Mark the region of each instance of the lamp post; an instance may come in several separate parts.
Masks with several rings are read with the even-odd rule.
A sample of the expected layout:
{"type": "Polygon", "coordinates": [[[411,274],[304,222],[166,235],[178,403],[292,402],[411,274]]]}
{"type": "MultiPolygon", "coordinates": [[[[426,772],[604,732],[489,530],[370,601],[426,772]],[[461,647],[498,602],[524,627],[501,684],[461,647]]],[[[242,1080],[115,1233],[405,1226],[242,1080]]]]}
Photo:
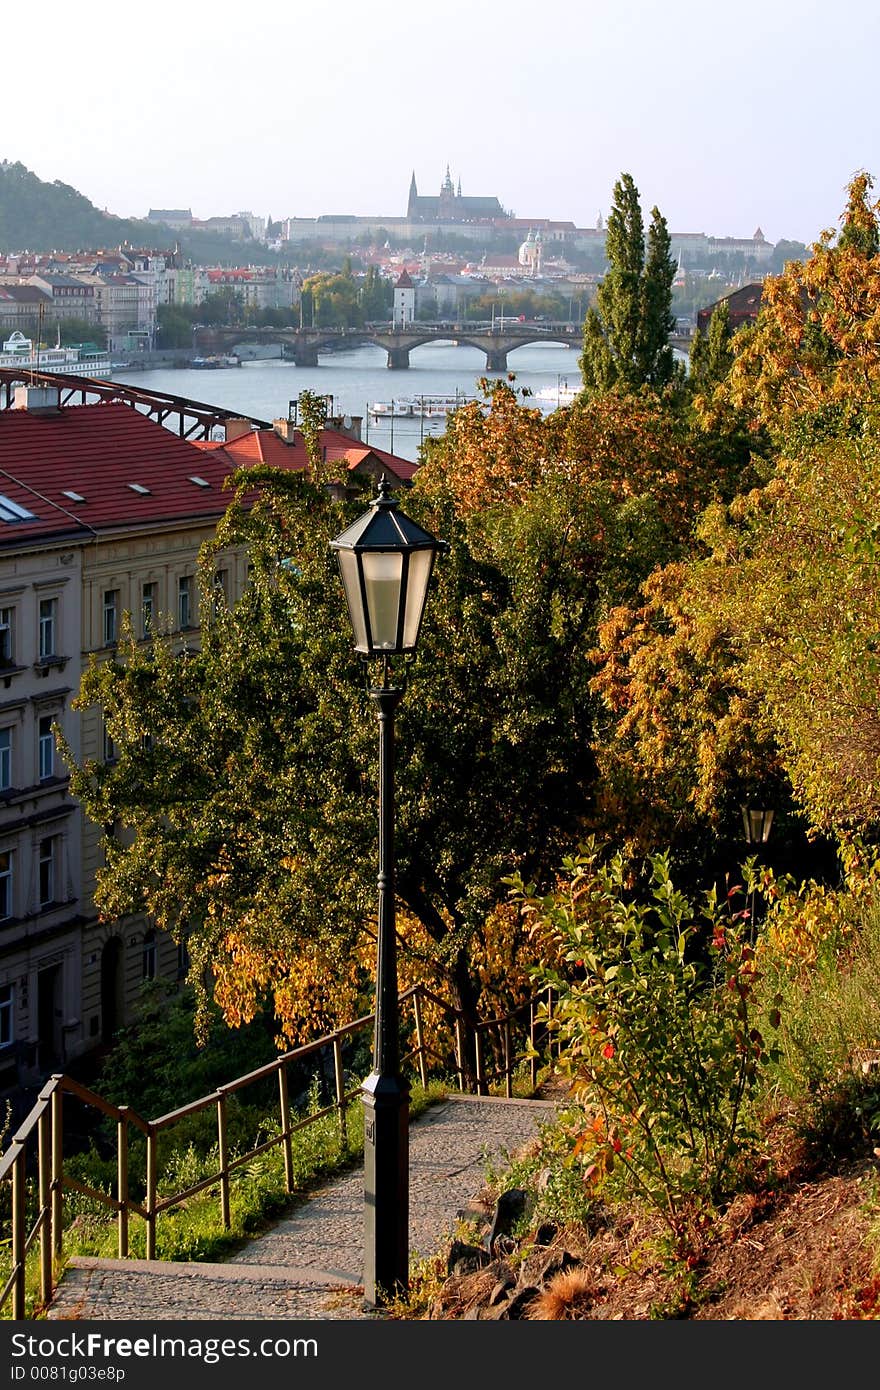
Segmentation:
{"type": "Polygon", "coordinates": [[[382,658],[382,684],[367,687],[377,711],[379,734],[378,922],[373,1070],[362,1086],[365,1128],[364,1295],[366,1304],[376,1306],[408,1287],[409,1162],[408,1149],[409,1088],[400,1074],[395,902],[394,819],[394,717],[406,682],[393,683],[391,660],[394,656],[413,657],[417,643],[436,554],[449,547],[401,513],[384,476],[369,509],[329,544],[336,553],[355,638],[354,648],[366,660],[382,658]]]}
{"type": "MultiPolygon", "coordinates": [[[[774,815],[773,809],[759,809],[744,805],[741,808],[746,842],[749,846],[756,847],[767,843],[769,837],[774,815]]],[[[749,896],[749,915],[751,936],[754,941],[756,931],[755,912],[755,891],[754,886],[749,896]]]]}

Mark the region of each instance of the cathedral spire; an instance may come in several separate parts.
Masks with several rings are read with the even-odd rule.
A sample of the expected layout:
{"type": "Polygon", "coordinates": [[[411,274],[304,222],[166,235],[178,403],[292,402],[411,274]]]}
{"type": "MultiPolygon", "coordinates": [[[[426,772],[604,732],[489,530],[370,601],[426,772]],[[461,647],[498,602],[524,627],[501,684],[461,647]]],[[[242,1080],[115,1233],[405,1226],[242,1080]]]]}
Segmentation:
{"type": "Polygon", "coordinates": [[[447,163],[444,183],[441,192],[448,194],[454,194],[454,190],[451,178],[449,164],[447,163]]]}
{"type": "Polygon", "coordinates": [[[414,214],[418,197],[415,173],[413,169],[411,180],[408,199],[408,217],[411,218],[414,214]]]}

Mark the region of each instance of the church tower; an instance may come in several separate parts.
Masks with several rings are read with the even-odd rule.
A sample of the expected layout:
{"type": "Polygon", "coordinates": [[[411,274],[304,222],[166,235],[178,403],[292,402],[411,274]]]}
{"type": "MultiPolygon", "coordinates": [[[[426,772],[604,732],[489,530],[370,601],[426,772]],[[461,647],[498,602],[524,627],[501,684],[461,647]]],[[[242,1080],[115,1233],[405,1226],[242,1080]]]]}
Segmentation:
{"type": "Polygon", "coordinates": [[[407,211],[407,219],[411,221],[416,216],[418,195],[415,173],[413,169],[409,193],[407,211]]]}

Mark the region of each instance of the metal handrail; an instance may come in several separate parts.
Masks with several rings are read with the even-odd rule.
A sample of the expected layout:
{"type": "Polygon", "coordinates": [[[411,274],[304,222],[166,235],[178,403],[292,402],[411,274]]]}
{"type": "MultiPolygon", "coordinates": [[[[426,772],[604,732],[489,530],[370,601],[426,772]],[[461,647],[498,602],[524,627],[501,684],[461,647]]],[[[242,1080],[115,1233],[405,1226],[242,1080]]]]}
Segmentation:
{"type": "MultiPolygon", "coordinates": [[[[149,1121],[127,1105],[115,1105],[64,1073],[51,1076],[0,1159],[0,1180],[12,1183],[12,1270],[0,1293],[0,1310],[12,1294],[12,1319],[26,1317],[26,1258],[38,1237],[40,1244],[40,1294],[43,1307],[49,1304],[55,1287],[55,1264],[63,1252],[63,1192],[75,1190],[117,1212],[117,1247],[119,1259],[129,1254],[129,1216],[133,1214],[146,1221],[146,1259],[155,1259],[157,1216],[204,1190],[218,1187],[223,1228],[230,1229],[230,1176],[236,1169],[280,1145],[284,1148],[285,1186],[288,1193],[294,1192],[292,1135],[331,1113],[338,1112],[341,1144],[347,1146],[346,1111],[361,1088],[346,1089],[341,1049],[343,1041],[375,1022],[374,1011],[303,1045],[185,1105],[149,1121]],[[66,1094],[117,1122],[117,1195],[95,1189],[63,1172],[63,1099],[66,1094]],[[158,1190],[157,1137],[179,1120],[213,1107],[217,1110],[218,1171],[183,1190],[160,1196],[158,1190]],[[280,1132],[244,1153],[229,1157],[226,1097],[274,1075],[278,1077],[280,1132]],[[335,1098],[331,1104],[291,1124],[287,1067],[329,1045],[334,1053],[335,1098]],[[129,1130],[132,1125],[146,1138],[145,1202],[137,1202],[129,1192],[129,1130]],[[37,1134],[38,1209],[33,1225],[27,1230],[26,1166],[28,1142],[37,1134]]],[[[529,1058],[533,1090],[537,1079],[537,995],[502,1017],[469,1024],[462,1010],[419,983],[400,993],[400,1003],[413,1002],[416,1045],[402,1060],[417,1062],[422,1085],[428,1086],[428,1059],[448,1060],[425,1042],[421,1005],[427,1001],[441,1008],[454,1021],[456,1066],[461,1089],[471,1071],[466,1057],[468,1028],[474,1037],[476,1089],[485,1094],[489,1081],[505,1075],[507,1097],[511,1097],[514,1062],[511,1037],[511,1022],[529,1007],[529,1050],[520,1056],[529,1058]],[[485,1070],[481,1034],[498,1025],[504,1028],[504,1068],[489,1075],[485,1070]]]]}

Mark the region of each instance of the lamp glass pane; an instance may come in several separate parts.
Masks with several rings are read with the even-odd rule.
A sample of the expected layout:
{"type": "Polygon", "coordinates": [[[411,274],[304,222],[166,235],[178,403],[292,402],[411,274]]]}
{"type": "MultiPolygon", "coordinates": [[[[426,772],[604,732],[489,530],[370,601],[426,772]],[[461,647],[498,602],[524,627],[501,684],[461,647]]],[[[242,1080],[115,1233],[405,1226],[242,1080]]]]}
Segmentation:
{"type": "Polygon", "coordinates": [[[355,639],[355,649],[366,653],[369,649],[357,559],[356,555],[353,551],[340,550],[336,552],[347,601],[355,639]]]}
{"type": "Polygon", "coordinates": [[[361,554],[373,650],[392,651],[397,647],[398,620],[401,592],[403,557],[401,553],[373,552],[366,551],[361,554]]]}
{"type": "Polygon", "coordinates": [[[427,549],[411,552],[409,559],[409,567],[403,633],[403,646],[406,651],[414,648],[418,638],[421,619],[426,601],[428,584],[432,569],[433,551],[427,549]]]}

